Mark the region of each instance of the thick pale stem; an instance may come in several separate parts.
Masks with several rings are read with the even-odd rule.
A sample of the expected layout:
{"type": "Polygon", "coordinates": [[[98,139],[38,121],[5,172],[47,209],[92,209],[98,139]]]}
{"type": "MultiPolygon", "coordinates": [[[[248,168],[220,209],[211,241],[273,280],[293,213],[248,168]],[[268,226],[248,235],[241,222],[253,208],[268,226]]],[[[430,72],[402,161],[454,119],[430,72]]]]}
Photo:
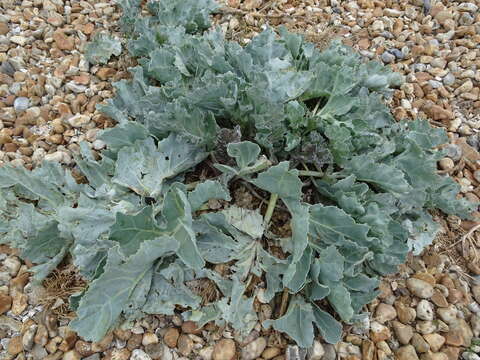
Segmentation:
{"type": "Polygon", "coordinates": [[[318,177],[322,177],[325,175],[322,172],[318,171],[301,170],[298,172],[299,176],[305,176],[318,177]]]}
{"type": "Polygon", "coordinates": [[[267,227],[270,221],[278,199],[278,194],[272,193],[270,197],[270,198],[267,209],[265,214],[264,221],[264,226],[267,227]]]}

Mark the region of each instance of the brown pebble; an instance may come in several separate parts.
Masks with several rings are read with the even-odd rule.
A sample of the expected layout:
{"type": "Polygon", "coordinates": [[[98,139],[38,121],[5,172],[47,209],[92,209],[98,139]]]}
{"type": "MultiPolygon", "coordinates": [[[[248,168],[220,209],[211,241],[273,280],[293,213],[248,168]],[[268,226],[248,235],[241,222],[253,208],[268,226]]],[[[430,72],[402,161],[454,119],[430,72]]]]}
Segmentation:
{"type": "Polygon", "coordinates": [[[111,347],[113,339],[113,333],[111,332],[109,332],[101,341],[92,343],[92,351],[95,352],[101,352],[105,351],[109,348],[111,347]]]}
{"type": "Polygon", "coordinates": [[[236,346],[234,341],[230,339],[222,339],[216,343],[213,350],[213,355],[212,353],[213,360],[231,360],[235,356],[236,350],[236,346]]]}
{"type": "Polygon", "coordinates": [[[16,355],[22,352],[23,350],[22,340],[22,336],[20,335],[13,337],[9,342],[7,346],[7,352],[11,355],[16,355]]]}
{"type": "Polygon", "coordinates": [[[12,297],[8,295],[0,293],[0,315],[4,314],[5,313],[11,309],[12,303],[12,297]]]}
{"type": "Polygon", "coordinates": [[[53,39],[55,43],[60,50],[73,50],[75,44],[73,36],[67,36],[64,31],[60,30],[56,30],[53,34],[53,39]]]}
{"type": "Polygon", "coordinates": [[[263,359],[268,360],[272,359],[277,356],[281,353],[281,350],[279,348],[275,347],[271,347],[264,350],[261,356],[263,359]]]}
{"type": "Polygon", "coordinates": [[[182,324],[181,328],[182,332],[186,334],[196,334],[196,335],[201,333],[201,328],[198,328],[197,324],[195,322],[191,321],[186,321],[182,324]]]}
{"type": "Polygon", "coordinates": [[[135,349],[140,347],[142,342],[143,337],[142,334],[132,334],[128,341],[127,342],[127,346],[128,350],[132,351],[135,349]]]}
{"type": "Polygon", "coordinates": [[[16,144],[12,143],[8,143],[3,146],[3,150],[6,152],[16,152],[18,148],[18,146],[16,144]]]}
{"type": "Polygon", "coordinates": [[[4,22],[0,22],[0,35],[4,35],[8,33],[9,32],[9,28],[8,23],[4,22]]]}
{"type": "Polygon", "coordinates": [[[452,159],[447,157],[443,158],[439,161],[439,167],[443,170],[450,170],[454,168],[455,166],[455,165],[452,159]]]}
{"type": "Polygon", "coordinates": [[[434,293],[431,298],[432,301],[436,306],[444,308],[444,307],[448,307],[448,303],[446,298],[445,297],[439,290],[435,290],[434,293]]]}
{"type": "Polygon", "coordinates": [[[183,356],[187,357],[189,356],[193,349],[194,344],[192,340],[188,335],[184,334],[183,334],[178,338],[177,345],[178,350],[183,356]]]}
{"type": "Polygon", "coordinates": [[[81,340],[78,340],[75,344],[75,350],[82,356],[87,357],[93,354],[92,347],[91,343],[86,342],[81,340]]]}
{"type": "Polygon", "coordinates": [[[165,333],[163,337],[163,339],[166,345],[171,348],[175,348],[177,346],[177,342],[179,338],[180,334],[178,329],[174,328],[169,328],[165,333]]]}
{"type": "Polygon", "coordinates": [[[453,304],[457,304],[463,297],[463,293],[460,291],[456,289],[450,289],[449,292],[449,294],[447,298],[449,303],[453,304]]]}
{"type": "Polygon", "coordinates": [[[115,337],[123,341],[127,341],[131,336],[132,334],[130,330],[125,330],[117,329],[113,332],[115,336],[115,337]]]}

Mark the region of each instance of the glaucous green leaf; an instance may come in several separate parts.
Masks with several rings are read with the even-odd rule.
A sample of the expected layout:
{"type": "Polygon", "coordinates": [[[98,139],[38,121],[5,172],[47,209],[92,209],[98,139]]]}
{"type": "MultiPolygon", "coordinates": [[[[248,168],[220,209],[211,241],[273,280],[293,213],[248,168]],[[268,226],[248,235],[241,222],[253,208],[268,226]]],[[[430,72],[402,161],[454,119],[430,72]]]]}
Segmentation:
{"type": "Polygon", "coordinates": [[[289,170],[289,163],[286,161],[278,164],[261,173],[257,178],[251,181],[256,186],[262,189],[278,195],[279,197],[287,199],[291,198],[299,200],[301,197],[302,182],[298,176],[298,170],[289,170]]]}
{"type": "Polygon", "coordinates": [[[342,337],[342,325],[336,320],[331,315],[314,304],[313,306],[314,321],[316,326],[323,338],[327,343],[334,344],[338,343],[342,337]]]}
{"type": "Polygon", "coordinates": [[[159,195],[162,189],[162,184],[164,180],[171,178],[189,169],[203,160],[207,154],[203,152],[200,148],[187,142],[176,136],[172,135],[160,142],[156,147],[152,137],[142,141],[138,141],[131,147],[125,147],[120,150],[118,154],[118,158],[113,181],[120,185],[127,187],[142,196],[155,197],[159,195]]]}
{"type": "Polygon", "coordinates": [[[249,235],[254,239],[260,239],[262,236],[265,230],[263,222],[263,218],[258,210],[251,210],[239,207],[232,205],[228,209],[221,211],[225,216],[227,222],[229,223],[239,230],[249,235]]]}
{"type": "Polygon", "coordinates": [[[151,206],[147,206],[138,213],[134,215],[128,215],[117,212],[115,222],[111,228],[110,227],[109,239],[118,243],[124,255],[128,256],[136,253],[144,240],[151,240],[163,235],[165,235],[156,223],[151,206]]]}
{"type": "Polygon", "coordinates": [[[387,191],[400,194],[409,192],[412,189],[405,179],[403,172],[397,169],[392,166],[380,163],[377,163],[372,159],[365,155],[360,155],[352,158],[349,162],[344,165],[343,173],[348,174],[354,174],[358,180],[366,182],[387,191]]]}
{"type": "Polygon", "coordinates": [[[287,311],[285,315],[275,320],[268,320],[263,322],[264,327],[268,327],[272,326],[275,330],[286,333],[288,335],[301,347],[306,348],[312,344],[314,336],[313,323],[315,319],[312,307],[313,306],[305,302],[301,296],[296,296],[291,300],[287,311]]]}
{"type": "Polygon", "coordinates": [[[86,45],[85,50],[85,56],[88,61],[92,64],[106,64],[112,55],[119,56],[122,50],[121,42],[118,38],[103,33],[99,33],[94,36],[93,40],[86,45]]]}
{"type": "Polygon", "coordinates": [[[211,199],[219,199],[227,201],[230,201],[231,199],[229,192],[221,183],[217,181],[207,180],[197,185],[193,191],[189,192],[188,199],[192,207],[192,211],[196,211],[201,208],[204,203],[211,199]]]}
{"type": "MultiPolygon", "coordinates": [[[[335,244],[339,242],[341,243],[343,238],[348,238],[360,243],[367,243],[368,239],[367,234],[369,230],[369,227],[363,224],[356,223],[354,219],[339,208],[332,206],[324,206],[320,204],[311,206],[310,230],[310,234],[323,243],[328,244],[335,244]]],[[[313,244],[315,244],[317,240],[313,240],[313,244]]]]}
{"type": "Polygon", "coordinates": [[[135,292],[137,288],[144,286],[149,288],[152,280],[153,266],[157,259],[175,252],[178,247],[177,240],[165,236],[142,243],[137,253],[126,258],[121,253],[119,247],[115,247],[110,250],[103,274],[98,278],[90,283],[88,289],[80,301],[77,313],[77,318],[71,322],[70,326],[84,338],[90,341],[100,341],[117,322],[120,315],[131,299],[136,296],[135,292]]]}
{"type": "Polygon", "coordinates": [[[193,223],[191,207],[186,195],[183,191],[177,188],[173,187],[167,194],[164,200],[164,205],[162,213],[167,225],[165,230],[169,232],[173,238],[177,240],[179,244],[177,254],[184,263],[188,266],[195,269],[200,269],[206,265],[196,244],[196,235],[193,229],[193,223]]]}

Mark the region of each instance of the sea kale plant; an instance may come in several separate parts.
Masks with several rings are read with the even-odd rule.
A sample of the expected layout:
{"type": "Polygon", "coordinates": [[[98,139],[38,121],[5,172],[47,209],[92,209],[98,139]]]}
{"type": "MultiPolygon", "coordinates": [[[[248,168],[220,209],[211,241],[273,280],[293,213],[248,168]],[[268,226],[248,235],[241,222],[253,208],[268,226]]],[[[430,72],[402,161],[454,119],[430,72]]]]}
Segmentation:
{"type": "MultiPolygon", "coordinates": [[[[86,180],[76,181],[69,170],[49,161],[31,171],[7,165],[0,169],[1,242],[20,249],[22,256],[32,262],[35,280],[41,281],[63,261],[72,261],[89,284],[86,289],[70,298],[77,317],[70,325],[87,340],[98,340],[118,324],[128,324],[147,314],[178,314],[201,325],[211,322],[232,327],[240,336],[249,334],[259,320],[254,307],[288,298],[288,309],[276,317],[261,324],[287,334],[301,347],[311,346],[316,328],[325,341],[335,343],[341,339],[342,324],[361,320],[363,307],[377,296],[378,275],[393,273],[409,252],[420,253],[434,238],[438,228],[429,212],[434,209],[467,218],[473,207],[457,198],[458,186],[451,178],[437,174],[436,163],[442,155],[441,145],[448,141],[445,133],[422,120],[395,122],[384,101],[401,82],[401,77],[376,62],[366,61],[351,49],[335,42],[324,52],[289,31],[266,29],[245,46],[226,40],[220,30],[210,30],[209,14],[218,8],[212,0],[178,0],[150,1],[147,16],[137,0],[118,0],[124,14],[121,23],[128,52],[139,64],[129,70],[133,78],[115,83],[116,96],[98,109],[116,121],[117,125],[100,133],[107,148],[97,157],[84,142],[75,164],[86,180]],[[244,208],[232,195],[240,186],[267,200],[255,208],[244,208]],[[288,235],[275,230],[275,217],[287,215],[288,235]],[[215,296],[204,297],[198,289],[202,283],[214,288],[215,296]]],[[[121,48],[115,39],[102,34],[89,45],[87,55],[91,62],[104,62],[121,48]]]]}

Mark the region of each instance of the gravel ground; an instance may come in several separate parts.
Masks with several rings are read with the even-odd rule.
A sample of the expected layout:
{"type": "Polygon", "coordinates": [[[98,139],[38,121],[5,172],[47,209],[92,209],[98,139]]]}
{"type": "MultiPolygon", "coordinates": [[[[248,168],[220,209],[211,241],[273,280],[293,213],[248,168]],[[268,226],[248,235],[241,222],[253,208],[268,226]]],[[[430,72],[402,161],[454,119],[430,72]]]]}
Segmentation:
{"type": "MultiPolygon", "coordinates": [[[[299,359],[320,360],[349,359],[452,360],[461,358],[468,360],[480,359],[480,277],[480,264],[477,255],[477,222],[439,218],[445,229],[433,247],[421,257],[412,257],[399,273],[383,281],[379,298],[367,307],[371,318],[360,326],[346,329],[344,341],[334,346],[323,344],[319,338],[308,352],[289,345],[287,340],[258,326],[246,340],[241,343],[230,330],[211,327],[197,330],[194,323],[183,323],[179,317],[153,316],[138,322],[131,331],[116,330],[99,343],[86,343],[69,330],[67,318],[59,317],[42,305],[46,290],[29,282],[28,265],[21,262],[13,251],[5,247],[0,248],[0,359],[152,359],[173,360],[186,358],[208,360],[299,359]]],[[[325,0],[225,0],[225,10],[214,19],[226,32],[228,37],[245,43],[267,25],[284,25],[322,46],[335,37],[357,49],[364,56],[382,61],[405,75],[406,82],[394,95],[390,105],[397,119],[428,117],[434,126],[446,128],[451,142],[446,148],[448,156],[439,162],[439,171],[453,175],[462,187],[462,195],[477,202],[480,197],[480,2],[418,0],[400,1],[361,0],[355,1],[325,0]]],[[[96,112],[94,105],[112,96],[111,82],[127,76],[128,59],[121,57],[102,67],[88,65],[83,55],[84,46],[97,31],[115,32],[115,21],[119,15],[111,2],[48,0],[2,0],[0,6],[0,160],[32,168],[43,159],[71,165],[80,141],[86,140],[98,151],[105,145],[95,137],[98,130],[112,125],[107,118],[96,112]]],[[[272,309],[267,305],[261,309],[263,319],[271,317],[272,309]]],[[[53,308],[63,306],[60,300],[53,308]]]]}

